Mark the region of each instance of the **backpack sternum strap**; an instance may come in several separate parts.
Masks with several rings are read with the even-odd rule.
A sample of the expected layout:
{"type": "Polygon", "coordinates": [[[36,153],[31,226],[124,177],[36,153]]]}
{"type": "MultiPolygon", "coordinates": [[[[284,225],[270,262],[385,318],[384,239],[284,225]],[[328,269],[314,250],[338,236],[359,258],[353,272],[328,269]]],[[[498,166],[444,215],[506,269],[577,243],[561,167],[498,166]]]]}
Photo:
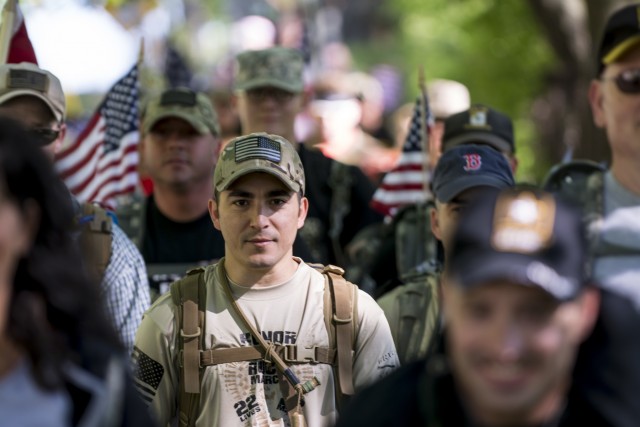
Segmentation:
{"type": "Polygon", "coordinates": [[[344,270],[336,266],[326,265],[322,271],[326,278],[325,299],[325,321],[328,325],[330,340],[330,346],[333,346],[333,340],[335,340],[336,355],[338,368],[337,373],[341,395],[354,395],[353,378],[353,351],[355,339],[354,326],[357,322],[353,314],[358,312],[355,306],[357,287],[342,277],[344,270]]]}
{"type": "MultiPolygon", "coordinates": [[[[335,357],[335,350],[330,348],[314,346],[310,348],[296,345],[275,345],[275,351],[286,363],[316,363],[333,364],[335,357]]],[[[201,352],[200,363],[203,366],[208,366],[227,363],[255,360],[265,360],[266,355],[264,349],[260,346],[247,347],[216,349],[205,350],[201,352]]]]}

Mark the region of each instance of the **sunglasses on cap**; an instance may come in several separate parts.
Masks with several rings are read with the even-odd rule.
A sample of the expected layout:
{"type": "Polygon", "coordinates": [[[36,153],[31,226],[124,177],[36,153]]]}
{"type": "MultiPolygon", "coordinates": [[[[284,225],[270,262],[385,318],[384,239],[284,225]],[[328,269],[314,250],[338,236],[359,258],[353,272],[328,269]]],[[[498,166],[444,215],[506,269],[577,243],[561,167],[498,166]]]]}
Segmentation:
{"type": "Polygon", "coordinates": [[[60,130],[53,129],[47,128],[36,128],[28,130],[31,134],[42,146],[46,146],[50,144],[56,140],[60,134],[60,130]]]}
{"type": "Polygon", "coordinates": [[[640,68],[636,68],[623,71],[615,77],[601,78],[601,80],[606,81],[613,81],[621,92],[628,94],[636,94],[640,93],[640,68]]]}

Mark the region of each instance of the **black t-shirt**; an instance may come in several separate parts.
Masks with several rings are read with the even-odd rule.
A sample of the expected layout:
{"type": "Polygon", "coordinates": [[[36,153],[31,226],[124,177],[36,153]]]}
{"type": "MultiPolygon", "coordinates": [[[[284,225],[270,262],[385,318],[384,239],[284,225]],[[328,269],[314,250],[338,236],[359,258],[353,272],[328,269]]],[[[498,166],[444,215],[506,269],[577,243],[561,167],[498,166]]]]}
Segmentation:
{"type": "MultiPolygon", "coordinates": [[[[306,195],[309,200],[309,210],[303,235],[307,244],[312,251],[312,256],[316,262],[338,264],[329,234],[331,223],[330,218],[332,214],[331,204],[333,199],[334,190],[330,182],[334,160],[327,157],[320,151],[307,149],[303,144],[299,144],[299,155],[305,171],[306,185],[306,195]]],[[[346,166],[351,186],[349,190],[349,201],[341,232],[339,236],[340,245],[342,250],[360,230],[368,225],[382,221],[383,217],[372,209],[369,204],[374,192],[375,188],[369,179],[357,167],[346,166]]]]}
{"type": "Polygon", "coordinates": [[[170,219],[160,212],[152,196],[148,197],[146,210],[145,227],[141,251],[146,263],[151,264],[183,263],[198,264],[208,263],[224,256],[224,242],[221,232],[214,227],[208,212],[205,212],[202,216],[195,220],[187,222],[177,222],[170,219]]]}
{"type": "Polygon", "coordinates": [[[599,316],[593,332],[581,347],[574,376],[576,385],[585,392],[587,400],[596,406],[615,427],[634,427],[640,425],[640,312],[637,307],[637,303],[630,298],[601,288],[601,303],[599,316]]]}
{"type": "MultiPolygon", "coordinates": [[[[423,360],[408,364],[356,395],[340,416],[336,427],[464,427],[480,427],[470,420],[459,397],[451,373],[447,371],[440,353],[428,363],[423,360]]],[[[547,424],[538,427],[605,427],[609,426],[595,409],[587,404],[580,393],[572,391],[569,396],[568,402],[563,413],[547,424]]]]}

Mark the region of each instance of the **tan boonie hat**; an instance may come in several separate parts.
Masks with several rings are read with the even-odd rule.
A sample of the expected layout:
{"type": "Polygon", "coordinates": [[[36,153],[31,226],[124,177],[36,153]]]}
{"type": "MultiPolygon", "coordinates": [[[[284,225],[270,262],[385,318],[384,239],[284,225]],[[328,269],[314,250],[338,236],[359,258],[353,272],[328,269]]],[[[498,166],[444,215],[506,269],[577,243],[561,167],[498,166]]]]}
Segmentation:
{"type": "Polygon", "coordinates": [[[269,86],[295,93],[302,92],[304,86],[303,81],[303,58],[301,52],[295,49],[279,47],[260,50],[251,50],[240,53],[236,58],[235,90],[247,90],[269,86]]]}
{"type": "Polygon", "coordinates": [[[427,88],[427,92],[429,99],[429,104],[434,117],[437,119],[443,120],[456,113],[466,110],[470,107],[470,93],[466,86],[456,81],[441,79],[437,79],[428,83],[427,88]]]}
{"type": "Polygon", "coordinates": [[[220,135],[220,130],[217,115],[208,97],[202,93],[193,91],[186,88],[175,88],[166,90],[160,94],[150,98],[147,103],[142,113],[141,121],[142,125],[143,133],[148,134],[156,123],[161,120],[166,118],[173,117],[182,119],[189,123],[195,130],[201,134],[205,134],[210,133],[214,135],[220,135]]]}
{"type": "Polygon", "coordinates": [[[56,121],[60,123],[64,121],[66,106],[66,102],[60,81],[56,76],[32,63],[23,62],[19,64],[4,64],[0,65],[0,105],[14,98],[21,96],[33,96],[43,101],[51,111],[56,121]]]}
{"type": "Polygon", "coordinates": [[[255,172],[264,172],[279,178],[291,191],[305,193],[305,178],[303,166],[295,148],[289,141],[280,136],[263,133],[255,133],[238,137],[231,140],[220,154],[214,173],[214,188],[219,192],[226,190],[234,181],[243,176],[255,172]]]}

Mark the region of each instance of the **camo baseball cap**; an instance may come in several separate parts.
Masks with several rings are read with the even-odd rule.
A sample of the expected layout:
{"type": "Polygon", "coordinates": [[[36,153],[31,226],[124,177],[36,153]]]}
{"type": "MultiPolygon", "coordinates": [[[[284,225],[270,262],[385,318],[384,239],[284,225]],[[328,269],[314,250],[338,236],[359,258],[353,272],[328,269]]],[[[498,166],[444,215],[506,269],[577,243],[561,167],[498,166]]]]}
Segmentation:
{"type": "Polygon", "coordinates": [[[60,123],[64,121],[66,109],[66,103],[62,86],[58,78],[48,71],[42,69],[31,63],[24,62],[17,64],[4,64],[0,65],[0,105],[14,98],[21,96],[33,96],[43,101],[51,111],[56,121],[60,123]]]}
{"type": "Polygon", "coordinates": [[[255,133],[238,137],[231,140],[220,154],[214,173],[214,188],[219,192],[226,190],[234,181],[243,176],[255,172],[262,172],[270,174],[281,180],[290,189],[295,192],[301,192],[304,196],[305,188],[305,176],[303,166],[296,149],[290,142],[281,136],[264,133],[255,133]]]}
{"type": "Polygon", "coordinates": [[[182,119],[189,123],[196,131],[203,135],[209,133],[213,135],[220,135],[220,130],[217,115],[208,97],[202,93],[193,91],[186,88],[173,88],[164,91],[148,100],[142,113],[141,121],[143,132],[146,134],[150,132],[154,125],[164,118],[174,117],[182,119]]]}
{"type": "Polygon", "coordinates": [[[249,90],[260,87],[270,86],[294,93],[302,92],[304,86],[303,81],[303,58],[301,52],[295,49],[280,47],[274,47],[262,50],[252,50],[243,52],[237,55],[236,59],[235,90],[249,90]]]}

